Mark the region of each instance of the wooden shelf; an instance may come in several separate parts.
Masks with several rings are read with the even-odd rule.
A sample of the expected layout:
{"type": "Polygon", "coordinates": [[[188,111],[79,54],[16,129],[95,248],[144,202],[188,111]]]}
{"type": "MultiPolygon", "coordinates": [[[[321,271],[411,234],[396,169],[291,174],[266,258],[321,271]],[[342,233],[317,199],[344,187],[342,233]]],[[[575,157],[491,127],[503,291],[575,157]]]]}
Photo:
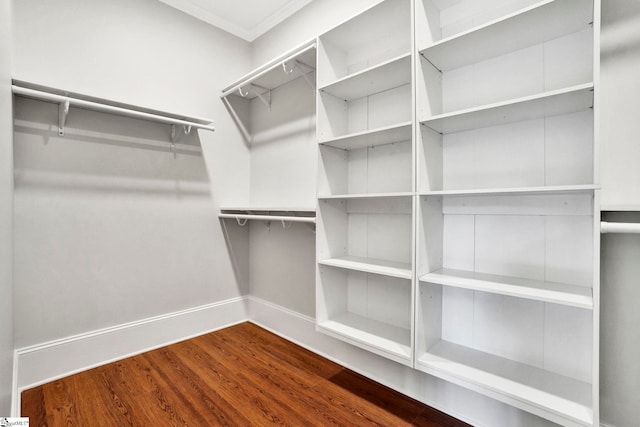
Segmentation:
{"type": "Polygon", "coordinates": [[[593,426],[593,411],[591,403],[592,385],[548,371],[444,341],[440,341],[417,359],[417,367],[422,371],[473,390],[514,406],[538,414],[542,411],[553,414],[556,422],[568,421],[576,425],[593,426]]]}
{"type": "Polygon", "coordinates": [[[559,304],[586,309],[593,309],[592,289],[588,287],[520,278],[449,269],[442,269],[424,275],[419,278],[421,281],[443,285],[522,298],[559,304]]]}
{"type": "Polygon", "coordinates": [[[412,269],[410,264],[369,258],[350,256],[327,259],[318,261],[319,264],[329,266],[358,271],[406,279],[411,279],[412,275],[412,269]]]}
{"type": "Polygon", "coordinates": [[[485,127],[566,114],[587,110],[593,106],[593,83],[588,83],[559,90],[551,91],[535,95],[439,115],[424,119],[420,123],[442,134],[447,134],[485,127]]]}
{"type": "Polygon", "coordinates": [[[318,89],[346,101],[357,99],[411,83],[411,54],[408,53],[364,70],[360,72],[347,76],[318,89]]]}
{"type": "Polygon", "coordinates": [[[354,150],[367,147],[383,145],[398,142],[410,140],[412,137],[412,122],[405,122],[400,124],[360,132],[320,141],[320,144],[346,150],[354,150]]]}
{"type": "Polygon", "coordinates": [[[551,40],[589,27],[593,19],[593,11],[592,2],[581,0],[547,0],[456,35],[446,38],[421,49],[420,53],[439,70],[446,71],[465,66],[551,40]]]}
{"type": "Polygon", "coordinates": [[[325,332],[338,337],[356,345],[405,363],[411,359],[411,335],[409,330],[351,313],[344,313],[322,322],[318,322],[318,327],[325,332]]]}
{"type": "Polygon", "coordinates": [[[449,195],[453,196],[480,195],[522,195],[545,194],[561,194],[584,193],[593,191],[600,188],[596,185],[589,184],[585,185],[548,186],[532,187],[500,188],[449,190],[424,191],[419,193],[420,196],[445,196],[449,195]]]}

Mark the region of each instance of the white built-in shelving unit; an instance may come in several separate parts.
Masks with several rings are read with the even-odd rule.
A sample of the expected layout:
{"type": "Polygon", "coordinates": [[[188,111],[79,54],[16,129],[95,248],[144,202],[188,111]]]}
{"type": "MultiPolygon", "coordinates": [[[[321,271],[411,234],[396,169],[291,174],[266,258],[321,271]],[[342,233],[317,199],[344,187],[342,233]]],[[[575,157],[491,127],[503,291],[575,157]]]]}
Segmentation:
{"type": "MultiPolygon", "coordinates": [[[[598,162],[598,100],[600,0],[384,0],[259,69],[225,90],[224,97],[237,119],[248,110],[241,106],[254,96],[269,109],[272,91],[295,73],[307,79],[315,71],[318,160],[316,226],[316,330],[371,352],[565,426],[599,426],[599,246],[600,220],[598,162]]],[[[227,217],[256,214],[261,221],[274,213],[245,208],[222,212],[227,217]]],[[[313,221],[312,211],[285,213],[302,221],[313,221]]]]}
{"type": "Polygon", "coordinates": [[[413,365],[414,225],[414,190],[412,48],[412,23],[410,0],[386,0],[320,36],[318,40],[318,134],[319,151],[317,256],[318,260],[316,302],[317,327],[320,331],[406,365],[413,365]]]}
{"type": "Polygon", "coordinates": [[[416,368],[563,425],[598,425],[598,368],[599,220],[597,164],[596,111],[599,3],[589,0],[446,2],[433,0],[416,0],[417,94],[417,221],[416,368]]]}

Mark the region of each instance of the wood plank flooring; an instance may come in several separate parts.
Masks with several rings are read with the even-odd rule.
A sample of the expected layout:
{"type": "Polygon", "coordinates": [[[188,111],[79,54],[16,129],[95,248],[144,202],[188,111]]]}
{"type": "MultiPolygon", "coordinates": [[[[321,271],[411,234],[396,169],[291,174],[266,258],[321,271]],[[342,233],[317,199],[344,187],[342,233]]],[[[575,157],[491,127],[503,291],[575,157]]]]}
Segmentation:
{"type": "Polygon", "coordinates": [[[119,361],[24,391],[21,396],[23,416],[29,416],[31,427],[38,426],[267,426],[384,426],[461,427],[467,425],[342,367],[250,323],[245,323],[119,361]]]}

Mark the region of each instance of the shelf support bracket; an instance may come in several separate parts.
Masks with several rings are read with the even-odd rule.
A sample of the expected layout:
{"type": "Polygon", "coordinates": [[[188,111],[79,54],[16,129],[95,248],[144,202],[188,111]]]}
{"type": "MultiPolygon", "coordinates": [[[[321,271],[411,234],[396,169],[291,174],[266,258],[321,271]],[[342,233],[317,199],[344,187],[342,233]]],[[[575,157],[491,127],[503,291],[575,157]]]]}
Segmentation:
{"type": "Polygon", "coordinates": [[[58,120],[58,126],[59,124],[58,135],[60,136],[64,136],[64,130],[66,122],[70,107],[70,100],[65,100],[67,101],[59,103],[58,120]]]}
{"type": "Polygon", "coordinates": [[[250,85],[254,90],[256,94],[256,95],[267,108],[269,112],[270,110],[271,112],[271,90],[254,84],[250,84],[250,85]]]}
{"type": "Polygon", "coordinates": [[[295,60],[295,63],[297,67],[301,70],[302,74],[302,76],[305,80],[310,86],[314,91],[316,87],[315,82],[310,76],[310,74],[316,70],[315,68],[297,60],[295,60]]]}

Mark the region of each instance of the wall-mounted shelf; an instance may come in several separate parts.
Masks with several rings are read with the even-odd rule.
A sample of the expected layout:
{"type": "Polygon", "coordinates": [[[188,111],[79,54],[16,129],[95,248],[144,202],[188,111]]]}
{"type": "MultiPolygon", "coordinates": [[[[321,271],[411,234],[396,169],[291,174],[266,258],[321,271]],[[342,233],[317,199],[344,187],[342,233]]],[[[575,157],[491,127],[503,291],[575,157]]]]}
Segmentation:
{"type": "Polygon", "coordinates": [[[546,194],[561,194],[584,193],[593,191],[599,189],[598,185],[586,184],[584,185],[545,186],[535,187],[494,188],[474,189],[446,190],[425,191],[418,193],[422,196],[449,196],[482,195],[523,195],[546,194]]]}
{"type": "Polygon", "coordinates": [[[499,400],[534,413],[546,412],[545,416],[555,422],[565,425],[574,425],[593,426],[593,412],[591,402],[591,384],[580,381],[545,370],[444,341],[438,341],[418,358],[417,365],[420,370],[474,390],[481,389],[483,393],[499,400]]]}
{"type": "Polygon", "coordinates": [[[361,71],[342,78],[325,86],[318,88],[322,91],[344,100],[349,101],[385,91],[394,88],[411,83],[411,54],[407,53],[402,55],[361,71]]]}
{"type": "Polygon", "coordinates": [[[302,77],[315,89],[315,79],[311,79],[310,74],[316,71],[316,48],[315,39],[291,50],[248,74],[223,90],[222,98],[234,95],[242,98],[251,99],[258,97],[270,108],[271,91],[295,79],[302,77]]]}
{"type": "Polygon", "coordinates": [[[540,301],[548,302],[586,309],[593,309],[592,289],[588,287],[520,278],[449,269],[441,269],[424,275],[419,278],[421,281],[448,286],[493,293],[540,301]]]}
{"type": "Polygon", "coordinates": [[[472,64],[487,58],[491,58],[518,50],[572,33],[588,27],[593,19],[593,8],[592,3],[581,0],[547,0],[459,34],[443,39],[421,49],[420,53],[440,71],[446,71],[472,64]]]}
{"type": "Polygon", "coordinates": [[[346,135],[339,137],[319,141],[320,144],[336,148],[347,150],[354,150],[362,148],[388,144],[395,142],[405,141],[411,139],[412,125],[411,121],[398,124],[378,128],[346,135]]]}
{"type": "Polygon", "coordinates": [[[172,126],[170,137],[173,142],[179,132],[189,133],[192,128],[214,131],[215,127],[211,124],[213,120],[207,119],[178,115],[126,104],[117,103],[110,100],[83,95],[50,88],[22,81],[14,81],[12,87],[13,94],[25,97],[59,104],[58,124],[60,136],[63,136],[67,117],[70,111],[70,107],[75,107],[133,118],[168,124],[172,126]]]}
{"type": "Polygon", "coordinates": [[[240,224],[244,225],[248,220],[263,221],[277,221],[285,223],[290,222],[298,222],[315,224],[316,220],[315,215],[315,210],[311,209],[289,208],[223,208],[218,216],[220,219],[235,219],[240,224]]]}
{"type": "Polygon", "coordinates": [[[352,270],[406,279],[411,279],[412,275],[412,271],[411,264],[353,256],[344,256],[342,257],[319,260],[318,264],[352,270]]]}
{"type": "Polygon", "coordinates": [[[593,106],[593,83],[588,83],[567,88],[492,104],[438,115],[423,119],[420,123],[442,134],[447,134],[485,127],[493,126],[566,114],[587,110],[593,106]]]}

